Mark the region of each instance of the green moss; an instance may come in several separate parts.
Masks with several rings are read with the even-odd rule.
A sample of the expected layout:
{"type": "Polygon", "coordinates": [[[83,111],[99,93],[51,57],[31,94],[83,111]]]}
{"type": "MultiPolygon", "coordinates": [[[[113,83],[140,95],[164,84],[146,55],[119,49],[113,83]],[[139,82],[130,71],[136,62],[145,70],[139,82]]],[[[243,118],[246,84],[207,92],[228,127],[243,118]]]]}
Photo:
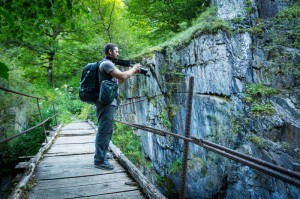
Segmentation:
{"type": "Polygon", "coordinates": [[[294,3],[293,6],[292,6],[287,9],[283,10],[278,14],[274,20],[275,21],[274,26],[274,31],[272,31],[272,39],[275,44],[279,45],[288,46],[294,48],[300,48],[300,31],[299,33],[300,25],[300,3],[294,3]]]}
{"type": "Polygon", "coordinates": [[[154,106],[158,105],[157,104],[157,100],[156,97],[148,97],[148,101],[154,106]]]}
{"type": "Polygon", "coordinates": [[[266,115],[272,115],[276,112],[275,111],[273,107],[272,104],[268,103],[266,104],[262,104],[254,103],[252,106],[252,111],[254,114],[263,115],[261,114],[266,115]]]}
{"type": "Polygon", "coordinates": [[[171,124],[172,125],[169,119],[168,109],[167,111],[167,109],[163,109],[162,114],[161,112],[160,118],[164,126],[168,128],[171,128],[171,124]]]}
{"type": "Polygon", "coordinates": [[[181,158],[177,158],[171,165],[170,168],[170,172],[171,174],[180,173],[182,169],[182,157],[179,157],[181,158]]]}
{"type": "Polygon", "coordinates": [[[202,175],[205,176],[206,176],[206,175],[208,171],[207,164],[205,160],[199,157],[193,157],[191,161],[190,159],[188,162],[188,169],[192,169],[194,168],[199,169],[200,167],[202,175]]]}
{"type": "Polygon", "coordinates": [[[231,117],[231,125],[230,125],[232,130],[230,131],[232,131],[234,135],[238,135],[241,131],[242,133],[243,128],[242,127],[243,122],[244,122],[241,116],[236,116],[238,117],[232,116],[231,117]]]}
{"type": "Polygon", "coordinates": [[[275,111],[271,103],[268,102],[270,97],[273,95],[277,94],[280,92],[276,89],[262,84],[247,84],[245,93],[243,97],[243,101],[244,101],[251,104],[252,110],[253,113],[256,114],[271,115],[275,113],[275,111]]]}
{"type": "Polygon", "coordinates": [[[156,175],[156,182],[159,187],[164,187],[164,184],[165,180],[164,176],[156,175]]]}
{"type": "Polygon", "coordinates": [[[300,14],[300,4],[299,2],[295,2],[292,6],[287,9],[280,11],[276,17],[279,19],[281,18],[283,19],[287,19],[287,18],[289,19],[298,18],[300,14]]]}
{"type": "Polygon", "coordinates": [[[176,48],[180,48],[184,46],[188,43],[196,36],[198,36],[204,34],[214,34],[218,33],[219,29],[225,31],[228,35],[232,35],[232,30],[227,22],[217,17],[217,9],[214,7],[210,7],[212,8],[209,8],[204,12],[193,22],[193,26],[182,32],[177,34],[177,35],[163,43],[159,45],[147,49],[137,56],[138,57],[143,57],[147,56],[152,55],[156,52],[160,52],[163,51],[167,48],[172,47],[176,48]]]}
{"type": "Polygon", "coordinates": [[[174,105],[175,104],[170,104],[168,107],[170,117],[173,118],[177,115],[177,113],[179,110],[178,106],[174,105]]]}
{"type": "Polygon", "coordinates": [[[251,135],[253,136],[250,136],[249,140],[254,144],[260,149],[263,149],[267,147],[267,146],[266,142],[262,140],[263,139],[255,135],[251,135]]]}
{"type": "Polygon", "coordinates": [[[246,10],[248,14],[251,14],[252,12],[252,5],[251,0],[247,0],[246,3],[246,10]]]}
{"type": "Polygon", "coordinates": [[[242,100],[243,98],[243,102],[244,101],[248,103],[252,103],[254,100],[253,96],[247,93],[246,92],[243,96],[242,100]]]}
{"type": "Polygon", "coordinates": [[[237,24],[241,23],[242,22],[242,18],[240,17],[235,17],[237,18],[233,18],[231,21],[232,23],[237,24]]]}
{"type": "Polygon", "coordinates": [[[253,97],[257,97],[257,95],[261,95],[265,97],[269,97],[275,94],[278,94],[279,91],[277,89],[261,84],[257,84],[253,83],[255,84],[247,84],[246,87],[246,93],[253,97]]]}
{"type": "Polygon", "coordinates": [[[263,27],[259,26],[253,26],[250,31],[253,35],[260,35],[264,33],[264,31],[263,27]]]}
{"type": "Polygon", "coordinates": [[[282,145],[283,148],[287,150],[291,147],[290,146],[287,142],[283,142],[282,145]]]}
{"type": "Polygon", "coordinates": [[[167,175],[162,176],[158,175],[156,177],[156,182],[159,187],[165,188],[166,192],[165,196],[166,195],[169,198],[176,198],[178,197],[178,193],[175,190],[175,185],[172,180],[172,179],[166,176],[167,175]]]}

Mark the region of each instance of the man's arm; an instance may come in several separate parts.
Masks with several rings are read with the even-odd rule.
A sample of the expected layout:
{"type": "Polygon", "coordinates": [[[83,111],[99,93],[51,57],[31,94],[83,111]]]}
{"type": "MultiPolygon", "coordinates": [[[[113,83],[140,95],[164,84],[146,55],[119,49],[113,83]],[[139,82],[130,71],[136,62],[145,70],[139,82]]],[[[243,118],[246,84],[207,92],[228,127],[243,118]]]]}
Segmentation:
{"type": "Polygon", "coordinates": [[[139,73],[140,71],[140,64],[135,64],[132,68],[128,70],[123,72],[116,68],[112,71],[109,74],[118,79],[118,81],[120,84],[124,82],[129,78],[135,74],[135,73],[139,73]]]}

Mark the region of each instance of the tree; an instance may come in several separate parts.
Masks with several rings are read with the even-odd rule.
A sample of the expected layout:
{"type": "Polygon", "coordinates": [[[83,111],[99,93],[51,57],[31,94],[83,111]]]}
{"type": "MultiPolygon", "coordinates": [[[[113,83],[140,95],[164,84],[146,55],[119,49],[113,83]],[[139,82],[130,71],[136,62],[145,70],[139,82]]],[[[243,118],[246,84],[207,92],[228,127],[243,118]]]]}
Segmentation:
{"type": "Polygon", "coordinates": [[[0,38],[4,44],[9,47],[14,47],[18,46],[30,51],[35,56],[25,58],[25,62],[30,62],[31,67],[41,67],[47,70],[49,84],[53,86],[53,70],[55,55],[60,51],[61,41],[73,34],[82,35],[82,31],[79,24],[76,19],[81,12],[80,7],[80,1],[63,0],[57,1],[48,1],[32,0],[16,1],[8,0],[0,2],[1,10],[1,27],[0,31],[4,36],[0,38]]]}
{"type": "Polygon", "coordinates": [[[195,18],[209,6],[210,0],[155,0],[151,1],[147,0],[127,0],[125,4],[128,8],[129,16],[127,16],[131,18],[133,24],[140,27],[145,30],[147,37],[153,40],[157,40],[159,37],[159,42],[165,39],[174,33],[180,32],[181,31],[192,25],[192,20],[195,18]]]}

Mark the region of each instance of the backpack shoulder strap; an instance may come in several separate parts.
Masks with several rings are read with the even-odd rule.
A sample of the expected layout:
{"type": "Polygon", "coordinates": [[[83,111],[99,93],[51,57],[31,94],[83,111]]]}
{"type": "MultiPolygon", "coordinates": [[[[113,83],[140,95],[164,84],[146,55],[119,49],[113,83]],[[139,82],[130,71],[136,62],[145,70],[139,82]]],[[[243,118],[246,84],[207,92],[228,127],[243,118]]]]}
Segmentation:
{"type": "Polygon", "coordinates": [[[100,66],[103,61],[105,61],[105,59],[102,60],[97,62],[97,68],[98,72],[97,70],[98,73],[100,71],[101,73],[100,66]]]}

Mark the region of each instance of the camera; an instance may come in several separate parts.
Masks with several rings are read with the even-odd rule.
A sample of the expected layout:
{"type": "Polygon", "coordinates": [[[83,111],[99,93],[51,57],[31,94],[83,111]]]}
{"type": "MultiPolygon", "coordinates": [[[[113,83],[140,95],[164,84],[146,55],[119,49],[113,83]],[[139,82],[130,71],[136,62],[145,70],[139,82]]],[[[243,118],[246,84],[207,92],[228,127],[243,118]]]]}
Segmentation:
{"type": "MultiPolygon", "coordinates": [[[[124,60],[118,59],[114,59],[113,62],[117,65],[128,67],[130,67],[130,66],[135,64],[136,63],[130,60],[124,60]]],[[[140,73],[148,77],[150,77],[150,75],[148,73],[148,69],[146,68],[141,68],[141,72],[140,73]]]]}

